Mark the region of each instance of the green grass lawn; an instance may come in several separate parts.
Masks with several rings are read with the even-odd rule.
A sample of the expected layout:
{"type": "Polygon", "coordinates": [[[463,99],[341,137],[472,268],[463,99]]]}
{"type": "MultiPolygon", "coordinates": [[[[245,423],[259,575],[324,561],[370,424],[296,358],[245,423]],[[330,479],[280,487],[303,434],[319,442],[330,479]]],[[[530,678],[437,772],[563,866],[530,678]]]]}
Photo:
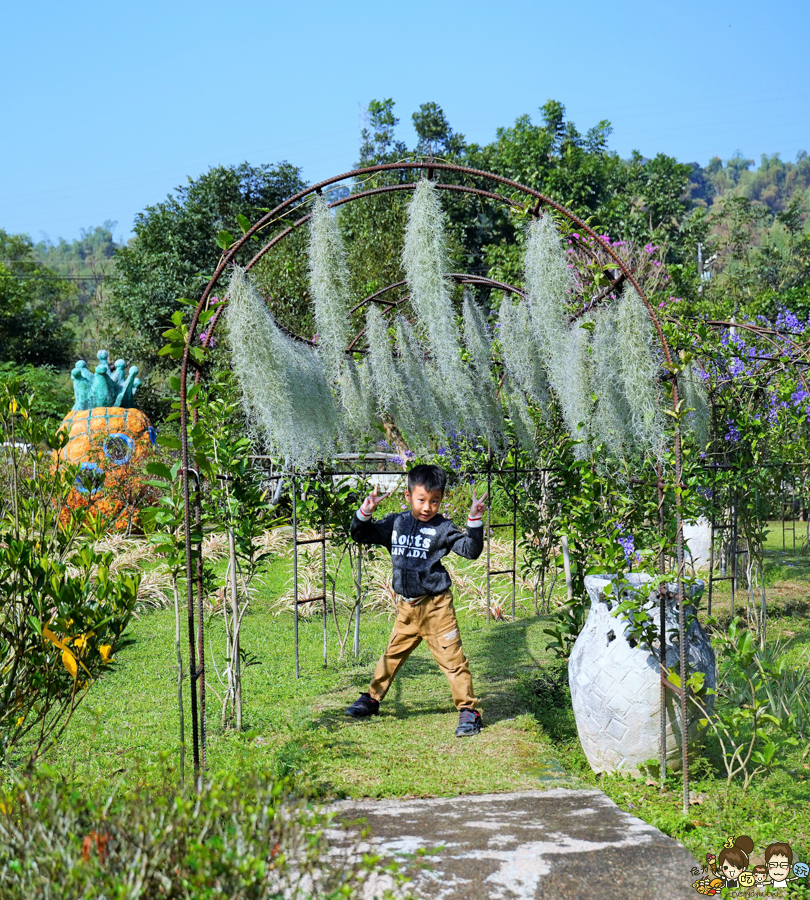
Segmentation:
{"type": "MultiPolygon", "coordinates": [[[[339,660],[334,624],[329,621],[329,662],[323,669],[321,615],[301,619],[301,679],[295,680],[291,613],[273,614],[290,576],[290,559],[284,555],[271,565],[245,619],[242,634],[243,646],[254,663],[244,673],[245,731],[239,734],[221,728],[215,663],[221,667],[225,639],[220,617],[211,614],[205,631],[208,696],[207,766],[210,773],[264,771],[290,777],[294,785],[323,797],[409,797],[529,789],[545,786],[598,786],[624,808],[684,842],[697,854],[719,849],[728,834],[750,833],[758,847],[773,840],[787,840],[804,860],[810,851],[810,751],[798,746],[755,782],[744,799],[735,784],[726,800],[724,771],[716,742],[708,739],[703,756],[694,763],[692,787],[699,801],[682,816],[680,779],[673,775],[664,786],[615,775],[597,777],[590,771],[578,742],[563,665],[546,649],[546,617],[533,615],[531,601],[524,593],[516,620],[490,623],[474,612],[460,612],[462,632],[486,726],[479,737],[458,740],[453,734],[457,720],[448,685],[423,644],[413,655],[396,680],[378,718],[360,722],[344,718],[341,711],[365,688],[390,632],[391,620],[383,615],[363,614],[360,658],[339,660]]],[[[119,654],[117,669],[93,687],[47,764],[81,784],[100,785],[117,779],[170,784],[177,781],[178,735],[173,610],[145,614],[132,627],[133,644],[119,654]]],[[[790,665],[806,665],[810,644],[810,556],[781,549],[781,525],[775,525],[769,542],[766,578],[770,609],[769,640],[783,640],[790,665]]],[[[728,615],[728,583],[723,583],[715,595],[715,614],[728,615]]],[[[500,595],[508,600],[508,585],[501,582],[500,595]]]]}

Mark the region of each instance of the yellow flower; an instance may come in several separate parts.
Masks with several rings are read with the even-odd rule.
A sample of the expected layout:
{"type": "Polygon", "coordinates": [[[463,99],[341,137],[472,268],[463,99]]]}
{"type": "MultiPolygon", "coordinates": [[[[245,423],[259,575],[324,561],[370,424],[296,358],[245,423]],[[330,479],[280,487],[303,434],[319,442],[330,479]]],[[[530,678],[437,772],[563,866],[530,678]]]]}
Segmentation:
{"type": "Polygon", "coordinates": [[[24,716],[20,716],[17,720],[16,725],[19,726],[23,723],[25,718],[24,716]]]}
{"type": "Polygon", "coordinates": [[[99,646],[99,652],[102,658],[104,664],[110,661],[112,648],[110,644],[104,644],[99,646]]]}
{"type": "Polygon", "coordinates": [[[75,638],[74,643],[74,647],[79,651],[84,650],[87,644],[88,635],[82,634],[75,638]]]}

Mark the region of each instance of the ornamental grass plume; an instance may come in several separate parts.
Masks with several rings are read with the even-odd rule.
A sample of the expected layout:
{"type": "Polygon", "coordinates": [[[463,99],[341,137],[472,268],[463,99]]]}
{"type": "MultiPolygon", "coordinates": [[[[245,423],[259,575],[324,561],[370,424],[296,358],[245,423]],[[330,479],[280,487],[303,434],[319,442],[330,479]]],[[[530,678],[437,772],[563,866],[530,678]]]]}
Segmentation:
{"type": "Polygon", "coordinates": [[[349,278],[345,250],[336,219],[330,212],[323,197],[316,196],[312,210],[308,250],[310,285],[314,303],[314,311],[319,341],[319,351],[330,370],[334,380],[339,380],[343,362],[346,358],[346,349],[350,340],[350,299],[349,278]]]}
{"type": "Polygon", "coordinates": [[[625,396],[629,412],[634,444],[659,456],[663,449],[664,422],[660,404],[659,373],[661,364],[654,354],[655,334],[647,309],[634,287],[626,285],[618,306],[617,321],[619,360],[625,396]]]}
{"type": "Polygon", "coordinates": [[[593,364],[593,383],[598,397],[593,424],[593,433],[599,436],[612,451],[620,455],[624,449],[634,446],[635,437],[630,410],[625,394],[620,364],[620,352],[617,328],[617,316],[615,307],[608,307],[598,313],[592,340],[593,364]]]}
{"type": "Polygon", "coordinates": [[[532,221],[527,229],[525,261],[525,282],[532,323],[541,354],[546,360],[558,354],[568,334],[566,310],[573,284],[573,278],[561,240],[551,215],[547,214],[532,221]]]}
{"type": "Polygon", "coordinates": [[[268,311],[263,299],[241,267],[234,266],[229,291],[229,302],[225,313],[232,347],[232,365],[242,392],[242,400],[249,428],[255,437],[274,454],[289,457],[299,467],[307,466],[322,458],[328,458],[334,450],[340,421],[338,408],[327,381],[320,358],[314,349],[291,338],[281,331],[268,311]]]}
{"type": "Polygon", "coordinates": [[[514,302],[504,295],[499,311],[498,343],[500,347],[501,359],[508,373],[526,394],[542,409],[547,407],[549,400],[549,392],[548,383],[544,369],[538,357],[528,305],[523,301],[514,302]]]}
{"type": "Polygon", "coordinates": [[[435,186],[431,181],[423,180],[418,183],[409,205],[403,252],[403,262],[411,294],[411,301],[418,315],[432,359],[444,384],[445,391],[451,394],[462,418],[468,421],[477,406],[472,382],[462,362],[456,316],[451,299],[451,286],[445,274],[448,268],[448,255],[445,238],[444,215],[435,186]]]}

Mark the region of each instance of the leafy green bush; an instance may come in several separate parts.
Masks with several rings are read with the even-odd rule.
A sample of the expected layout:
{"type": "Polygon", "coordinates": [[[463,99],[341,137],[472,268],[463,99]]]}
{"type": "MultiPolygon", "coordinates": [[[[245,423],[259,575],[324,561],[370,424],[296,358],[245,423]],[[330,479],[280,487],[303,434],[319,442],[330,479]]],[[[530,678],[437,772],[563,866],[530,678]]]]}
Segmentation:
{"type": "Polygon", "coordinates": [[[3,442],[0,458],[0,762],[25,740],[27,751],[33,758],[58,738],[92,682],[108,669],[136,604],[139,579],[129,574],[111,572],[113,553],[98,554],[91,545],[103,523],[89,519],[86,508],[74,509],[67,503],[79,475],[78,467],[66,464],[57,454],[67,442],[66,432],[57,432],[32,416],[33,397],[21,395],[18,382],[0,386],[0,432],[3,442]]]}
{"type": "Polygon", "coordinates": [[[46,774],[7,789],[0,805],[0,895],[6,900],[29,900],[36,898],[75,898],[99,900],[193,900],[262,900],[318,898],[326,900],[364,896],[363,887],[373,880],[375,897],[391,896],[381,885],[381,879],[393,885],[398,879],[394,869],[385,870],[376,857],[360,854],[351,840],[339,842],[341,849],[328,844],[327,832],[332,817],[286,797],[285,783],[236,776],[173,795],[138,787],[121,799],[114,792],[94,799],[78,787],[71,789],[46,774]]]}

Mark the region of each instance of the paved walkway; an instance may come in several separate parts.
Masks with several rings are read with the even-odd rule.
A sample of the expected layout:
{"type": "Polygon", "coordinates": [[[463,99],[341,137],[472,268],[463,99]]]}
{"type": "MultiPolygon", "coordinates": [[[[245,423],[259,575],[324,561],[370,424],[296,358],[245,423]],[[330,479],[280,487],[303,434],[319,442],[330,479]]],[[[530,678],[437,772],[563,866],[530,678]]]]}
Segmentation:
{"type": "MultiPolygon", "coordinates": [[[[526,792],[429,799],[378,801],[343,801],[333,805],[343,822],[365,819],[372,833],[368,843],[360,847],[407,862],[420,850],[427,851],[422,864],[414,871],[409,889],[414,897],[436,900],[642,900],[678,900],[695,897],[690,870],[697,862],[685,848],[650,825],[626,813],[600,791],[554,788],[526,792]]],[[[367,900],[382,895],[385,882],[368,885],[367,900]]],[[[347,840],[336,828],[330,836],[337,844],[347,840]]]]}

